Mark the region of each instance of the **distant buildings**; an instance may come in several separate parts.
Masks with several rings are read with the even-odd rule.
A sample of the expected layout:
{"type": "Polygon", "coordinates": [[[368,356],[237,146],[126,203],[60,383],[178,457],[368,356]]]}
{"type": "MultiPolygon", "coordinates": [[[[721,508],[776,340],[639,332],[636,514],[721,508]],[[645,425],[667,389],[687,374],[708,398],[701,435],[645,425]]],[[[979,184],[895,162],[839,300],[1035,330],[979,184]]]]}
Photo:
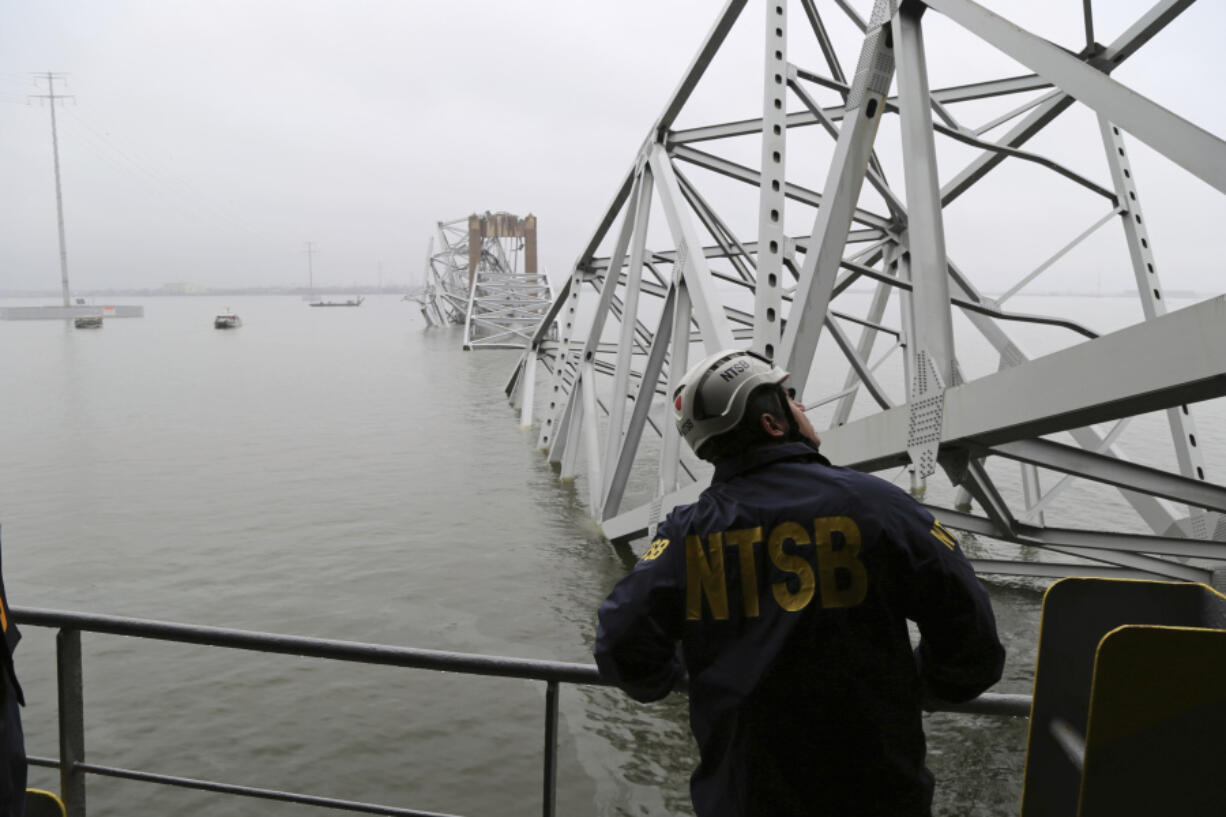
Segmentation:
{"type": "Polygon", "coordinates": [[[161,294],[176,295],[202,294],[207,291],[204,286],[191,282],[175,282],[163,284],[160,291],[161,294]]]}

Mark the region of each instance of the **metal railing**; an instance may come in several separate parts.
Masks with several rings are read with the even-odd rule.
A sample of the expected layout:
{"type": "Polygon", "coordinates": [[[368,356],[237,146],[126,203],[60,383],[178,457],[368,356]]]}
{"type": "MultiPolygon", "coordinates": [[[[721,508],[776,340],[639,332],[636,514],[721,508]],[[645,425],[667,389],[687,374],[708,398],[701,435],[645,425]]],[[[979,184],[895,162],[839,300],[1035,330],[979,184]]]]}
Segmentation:
{"type": "MultiPolygon", "coordinates": [[[[379,665],[541,681],[546,684],[544,723],[543,816],[554,817],[556,810],[558,709],[560,683],[609,687],[592,665],[501,657],[399,647],[378,644],[303,637],[74,612],[15,607],[9,612],[20,625],[59,629],[56,640],[60,758],[29,757],[30,764],[60,769],[62,797],[70,817],[86,817],[85,774],[99,775],[361,813],[396,815],[403,817],[452,817],[445,814],[146,772],[85,762],[84,721],[81,632],[90,632],[209,646],[379,665]]],[[[1008,716],[1029,716],[1031,696],[1015,694],[986,694],[961,705],[941,705],[938,710],[1008,716]]]]}

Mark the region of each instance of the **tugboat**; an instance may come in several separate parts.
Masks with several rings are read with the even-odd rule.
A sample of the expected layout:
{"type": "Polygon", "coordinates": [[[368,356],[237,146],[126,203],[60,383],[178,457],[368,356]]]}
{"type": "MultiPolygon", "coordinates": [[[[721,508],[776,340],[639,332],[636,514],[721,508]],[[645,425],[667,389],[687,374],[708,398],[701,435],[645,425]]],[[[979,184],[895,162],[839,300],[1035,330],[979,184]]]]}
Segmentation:
{"type": "Polygon", "coordinates": [[[231,329],[240,327],[242,323],[241,319],[236,314],[230,313],[224,313],[216,316],[214,320],[214,329],[231,329]]]}

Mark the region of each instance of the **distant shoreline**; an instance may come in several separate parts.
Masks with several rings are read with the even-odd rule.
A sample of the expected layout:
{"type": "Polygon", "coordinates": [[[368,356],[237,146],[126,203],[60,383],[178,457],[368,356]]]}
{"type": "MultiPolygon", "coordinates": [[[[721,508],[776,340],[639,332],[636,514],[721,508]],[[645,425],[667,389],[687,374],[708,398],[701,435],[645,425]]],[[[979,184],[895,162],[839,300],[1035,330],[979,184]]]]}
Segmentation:
{"type": "MultiPolygon", "coordinates": [[[[381,295],[416,295],[421,289],[390,286],[358,286],[354,287],[318,287],[311,289],[304,287],[262,287],[204,288],[192,291],[170,290],[163,288],[148,289],[134,288],[117,288],[101,290],[80,290],[73,293],[74,298],[150,297],[239,296],[287,295],[296,296],[381,295]]],[[[1136,297],[1136,291],[1124,290],[1109,292],[1077,291],[1058,291],[1050,290],[1022,293],[1017,296],[1070,297],[1100,297],[1105,298],[1136,297]]],[[[61,298],[60,290],[22,290],[0,289],[0,298],[61,298]]],[[[1210,297],[1214,294],[1189,290],[1168,290],[1163,294],[1167,298],[1199,298],[1210,297]]],[[[988,298],[996,297],[1000,293],[983,293],[988,298]]],[[[872,290],[851,289],[852,292],[871,292],[872,290]]]]}
{"type": "MultiPolygon", "coordinates": [[[[71,297],[91,299],[123,297],[173,297],[265,295],[321,297],[343,295],[415,295],[421,288],[358,286],[354,287],[317,287],[313,289],[302,287],[203,288],[198,290],[186,291],[164,289],[116,288],[101,290],[75,290],[71,297]]],[[[0,289],[0,297],[42,299],[53,298],[58,301],[61,297],[61,290],[22,290],[0,289]]]]}

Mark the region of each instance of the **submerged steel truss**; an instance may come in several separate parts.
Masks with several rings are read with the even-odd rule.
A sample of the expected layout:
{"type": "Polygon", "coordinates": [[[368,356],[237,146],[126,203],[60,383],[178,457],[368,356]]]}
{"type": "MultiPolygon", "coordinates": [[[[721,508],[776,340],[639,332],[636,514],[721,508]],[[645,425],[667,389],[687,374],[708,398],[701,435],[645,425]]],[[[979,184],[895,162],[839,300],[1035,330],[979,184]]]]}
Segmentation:
{"type": "Polygon", "coordinates": [[[735,26],[756,24],[745,0],[727,1],[506,386],[526,425],[539,423],[539,442],[563,477],[580,480],[590,511],[612,541],[649,536],[670,507],[696,498],[711,472],[680,443],[666,407],[686,365],[721,347],[754,348],[789,370],[833,462],[905,481],[949,527],[959,528],[981,572],[1042,576],[1099,575],[1222,581],[1226,555],[1226,485],[1210,480],[1194,417],[1226,407],[1226,296],[1209,298],[1169,312],[1129,153],[1136,141],[1218,193],[1226,193],[1226,142],[1113,79],[1112,73],[1193,4],[1161,1],[1107,44],[1096,42],[1090,0],[1077,4],[1080,48],[1057,45],[967,0],[877,1],[866,21],[844,0],[767,0],[756,23],[764,68],[759,117],[680,129],[678,119],[735,26]],[[1046,282],[1088,242],[1110,240],[1110,252],[1095,247],[1091,257],[1134,291],[1135,317],[1100,333],[1072,314],[1038,314],[1010,308],[1042,274],[1046,282]],[[1011,168],[1016,179],[1050,185],[1038,204],[1006,200],[993,242],[1041,251],[1010,287],[990,298],[979,281],[1000,268],[1003,256],[962,264],[946,223],[954,201],[1001,202],[990,182],[1011,168]],[[924,32],[935,22],[1025,68],[1023,73],[949,87],[929,87],[924,32]],[[1089,202],[1087,222],[1034,227],[1033,219],[1068,199],[1089,202]],[[1064,132],[1045,143],[1042,134],[1076,113],[1086,127],[1078,155],[1064,132]],[[832,30],[854,27],[859,60],[848,74],[832,30]],[[785,170],[819,156],[820,191],[785,170]],[[794,62],[788,51],[805,52],[814,64],[794,62]],[[555,342],[544,331],[557,320],[561,335],[555,342]],[[1024,240],[1008,244],[1003,234],[1018,229],[1024,240]],[[1036,343],[1043,356],[1023,352],[1023,343],[1036,343]],[[1145,452],[1124,451],[1139,436],[1145,452]]]}
{"type": "Polygon", "coordinates": [[[506,213],[487,213],[437,225],[440,252],[434,252],[433,237],[427,257],[426,283],[418,298],[428,325],[459,324],[464,326],[463,348],[525,348],[552,304],[553,294],[546,275],[537,269],[536,220],[532,214],[522,218],[506,213]]]}

